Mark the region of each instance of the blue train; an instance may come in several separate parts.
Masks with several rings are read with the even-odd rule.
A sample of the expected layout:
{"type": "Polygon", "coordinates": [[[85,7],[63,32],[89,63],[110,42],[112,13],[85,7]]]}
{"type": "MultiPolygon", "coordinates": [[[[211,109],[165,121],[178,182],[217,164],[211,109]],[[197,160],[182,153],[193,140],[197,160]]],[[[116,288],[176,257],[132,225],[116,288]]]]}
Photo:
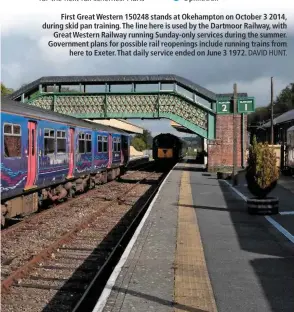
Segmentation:
{"type": "Polygon", "coordinates": [[[87,189],[93,188],[97,185],[115,179],[126,166],[129,160],[130,134],[111,127],[100,125],[43,109],[30,105],[17,102],[1,97],[1,189],[1,221],[3,225],[6,219],[24,215],[37,211],[44,201],[54,202],[72,196],[77,192],[82,192],[87,189]]]}

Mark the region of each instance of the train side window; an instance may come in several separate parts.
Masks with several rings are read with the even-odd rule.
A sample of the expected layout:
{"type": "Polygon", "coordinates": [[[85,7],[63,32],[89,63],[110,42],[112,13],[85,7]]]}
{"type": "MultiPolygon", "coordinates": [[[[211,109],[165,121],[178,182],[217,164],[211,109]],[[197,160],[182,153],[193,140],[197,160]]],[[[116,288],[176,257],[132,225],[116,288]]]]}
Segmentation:
{"type": "Polygon", "coordinates": [[[13,128],[13,134],[16,135],[20,135],[21,133],[21,129],[20,125],[15,125],[14,123],[13,128]]]}
{"type": "Polygon", "coordinates": [[[57,153],[66,153],[66,132],[64,131],[57,131],[56,138],[57,136],[57,153]]]}
{"type": "Polygon", "coordinates": [[[98,144],[97,145],[98,153],[101,153],[103,151],[102,146],[102,136],[98,136],[97,139],[98,144]]]}
{"type": "Polygon", "coordinates": [[[90,134],[86,134],[85,137],[86,153],[91,153],[92,151],[92,135],[90,134]]]}
{"type": "Polygon", "coordinates": [[[117,152],[120,152],[121,148],[121,140],[119,137],[117,140],[117,152]]]}
{"type": "Polygon", "coordinates": [[[85,153],[85,134],[83,133],[79,133],[79,152],[80,154],[85,153]]]}
{"type": "Polygon", "coordinates": [[[52,129],[46,129],[45,127],[44,132],[44,155],[53,154],[55,153],[55,131],[52,129]]]}
{"type": "Polygon", "coordinates": [[[3,130],[4,136],[4,155],[6,158],[13,157],[21,157],[21,126],[17,124],[11,124],[5,123],[4,126],[4,132],[3,130]]]}
{"type": "Polygon", "coordinates": [[[117,150],[117,138],[113,138],[113,152],[116,152],[117,150]]]}
{"type": "Polygon", "coordinates": [[[103,136],[103,152],[107,152],[108,150],[108,137],[107,136],[103,136]]]}

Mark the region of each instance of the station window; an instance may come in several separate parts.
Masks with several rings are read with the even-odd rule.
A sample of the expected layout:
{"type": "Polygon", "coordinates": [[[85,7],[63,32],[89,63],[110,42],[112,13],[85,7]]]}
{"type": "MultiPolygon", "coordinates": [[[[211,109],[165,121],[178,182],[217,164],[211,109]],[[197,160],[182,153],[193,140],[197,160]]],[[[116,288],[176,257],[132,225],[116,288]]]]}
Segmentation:
{"type": "Polygon", "coordinates": [[[4,132],[3,130],[4,136],[4,156],[8,158],[11,157],[21,157],[21,126],[17,124],[9,124],[5,123],[4,126],[4,132]]]}
{"type": "Polygon", "coordinates": [[[91,153],[92,151],[92,135],[90,134],[86,134],[85,137],[85,143],[86,151],[84,152],[88,153],[91,153]]]}
{"type": "Polygon", "coordinates": [[[53,129],[49,129],[45,128],[44,131],[44,155],[52,154],[55,153],[55,132],[53,129]]]}
{"type": "Polygon", "coordinates": [[[57,153],[66,153],[66,132],[64,131],[57,131],[57,135],[56,133],[57,139],[57,153]]]}

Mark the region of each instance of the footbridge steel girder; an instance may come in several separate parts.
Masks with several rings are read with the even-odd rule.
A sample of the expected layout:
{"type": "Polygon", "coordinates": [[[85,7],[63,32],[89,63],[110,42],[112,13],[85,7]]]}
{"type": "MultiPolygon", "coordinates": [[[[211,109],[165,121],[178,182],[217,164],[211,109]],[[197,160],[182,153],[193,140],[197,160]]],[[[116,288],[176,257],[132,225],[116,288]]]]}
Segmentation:
{"type": "Polygon", "coordinates": [[[195,103],[179,94],[173,92],[153,93],[149,92],[147,93],[138,93],[134,94],[126,93],[115,93],[93,94],[67,93],[41,94],[37,97],[28,101],[31,104],[46,109],[84,119],[101,119],[114,118],[125,119],[138,118],[153,119],[166,118],[174,121],[182,125],[197,134],[205,138],[214,139],[215,135],[215,113],[213,110],[195,103]]]}
{"type": "Polygon", "coordinates": [[[195,83],[184,78],[174,75],[167,74],[165,75],[118,75],[96,76],[60,76],[42,77],[22,87],[10,95],[9,98],[47,109],[85,119],[94,119],[117,118],[121,119],[132,118],[166,118],[176,122],[193,132],[207,139],[215,139],[216,135],[216,102],[219,96],[195,83]],[[111,86],[119,86],[131,85],[131,90],[126,92],[112,92],[111,86]],[[137,92],[137,87],[144,85],[152,85],[157,84],[152,91],[137,92]],[[98,86],[106,87],[104,92],[87,92],[89,87],[98,86]],[[172,84],[171,90],[163,90],[162,86],[166,84],[172,84]],[[69,90],[68,86],[75,86],[79,90],[69,90]]]}

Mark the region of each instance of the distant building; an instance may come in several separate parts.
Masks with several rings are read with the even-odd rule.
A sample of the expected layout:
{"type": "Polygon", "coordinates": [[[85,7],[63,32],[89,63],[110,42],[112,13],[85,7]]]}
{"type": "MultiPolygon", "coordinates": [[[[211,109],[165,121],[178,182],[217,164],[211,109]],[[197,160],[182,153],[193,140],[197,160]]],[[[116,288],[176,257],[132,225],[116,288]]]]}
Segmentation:
{"type": "MultiPolygon", "coordinates": [[[[274,131],[274,145],[280,145],[281,147],[280,152],[280,156],[278,156],[280,163],[280,168],[283,170],[287,164],[288,152],[286,145],[287,145],[287,131],[290,127],[294,126],[294,109],[292,109],[285,113],[284,113],[273,119],[274,131]]],[[[252,143],[253,136],[256,135],[257,141],[260,142],[267,142],[271,143],[271,119],[258,127],[253,127],[248,129],[250,133],[250,142],[252,143]]]]}
{"type": "MultiPolygon", "coordinates": [[[[280,115],[273,120],[274,128],[274,144],[285,145],[287,140],[287,131],[290,127],[294,125],[294,109],[292,109],[287,112],[280,115]]],[[[271,140],[271,122],[270,120],[258,128],[256,132],[257,138],[261,141],[265,142],[266,141],[270,142],[271,140]]]]}

